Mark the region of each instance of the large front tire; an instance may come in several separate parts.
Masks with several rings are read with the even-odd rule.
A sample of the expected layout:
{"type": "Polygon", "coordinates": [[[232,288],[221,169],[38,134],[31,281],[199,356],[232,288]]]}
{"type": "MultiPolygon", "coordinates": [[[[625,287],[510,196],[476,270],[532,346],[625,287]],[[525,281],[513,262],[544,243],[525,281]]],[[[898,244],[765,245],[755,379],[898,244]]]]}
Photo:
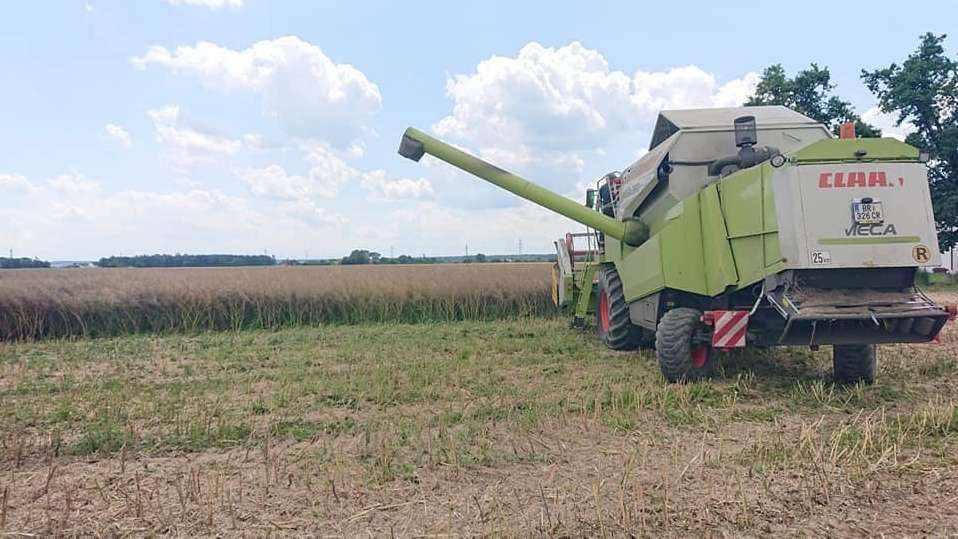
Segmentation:
{"type": "Polygon", "coordinates": [[[833,372],[835,381],[841,384],[854,384],[860,382],[869,385],[874,384],[877,364],[876,359],[876,346],[872,344],[864,345],[833,345],[833,372]]]}
{"type": "Polygon", "coordinates": [[[656,334],[656,354],[661,372],[669,383],[692,381],[708,378],[713,375],[712,347],[695,341],[696,332],[704,327],[701,321],[702,313],[696,309],[686,308],[675,308],[665,313],[658,324],[656,334]]]}
{"type": "Polygon", "coordinates": [[[648,343],[648,339],[644,339],[642,328],[632,323],[630,316],[628,303],[625,301],[622,283],[617,271],[610,266],[599,271],[598,282],[596,313],[596,322],[597,332],[600,338],[606,346],[614,350],[629,350],[638,348],[648,343]]]}

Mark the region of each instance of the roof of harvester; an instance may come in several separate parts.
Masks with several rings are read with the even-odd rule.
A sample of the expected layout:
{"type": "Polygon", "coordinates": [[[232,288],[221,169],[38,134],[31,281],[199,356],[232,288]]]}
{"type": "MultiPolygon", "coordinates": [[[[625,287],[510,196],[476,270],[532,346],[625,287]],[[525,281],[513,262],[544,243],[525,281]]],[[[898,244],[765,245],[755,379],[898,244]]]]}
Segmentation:
{"type": "Polygon", "coordinates": [[[808,117],[783,106],[774,105],[765,106],[672,110],[665,110],[661,111],[656,122],[650,147],[653,148],[675,133],[681,130],[733,130],[733,121],[739,117],[749,115],[754,116],[759,129],[771,127],[814,125],[819,123],[808,117]]]}

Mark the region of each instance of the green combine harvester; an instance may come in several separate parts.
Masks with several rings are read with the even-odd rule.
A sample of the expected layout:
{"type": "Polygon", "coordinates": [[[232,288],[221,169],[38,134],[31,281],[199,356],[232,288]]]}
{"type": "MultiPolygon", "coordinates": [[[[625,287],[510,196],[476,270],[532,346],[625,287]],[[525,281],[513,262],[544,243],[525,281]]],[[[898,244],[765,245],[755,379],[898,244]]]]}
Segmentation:
{"type": "Polygon", "coordinates": [[[757,107],[662,111],[656,122],[648,153],[623,171],[606,174],[586,194],[585,206],[552,192],[410,127],[404,135],[398,153],[415,161],[428,154],[586,226],[586,233],[568,234],[556,242],[557,262],[553,271],[553,298],[558,306],[574,311],[574,324],[580,327],[594,314],[598,335],[609,348],[623,350],[654,346],[661,371],[669,382],[700,379],[713,374],[718,352],[749,346],[833,346],[834,378],[841,383],[874,382],[877,343],[928,343],[955,314],[955,306],[938,305],[914,286],[920,268],[941,265],[925,164],[928,156],[893,138],[854,138],[853,126],[843,126],[841,138],[834,138],[824,125],[782,106],[757,107]]]}

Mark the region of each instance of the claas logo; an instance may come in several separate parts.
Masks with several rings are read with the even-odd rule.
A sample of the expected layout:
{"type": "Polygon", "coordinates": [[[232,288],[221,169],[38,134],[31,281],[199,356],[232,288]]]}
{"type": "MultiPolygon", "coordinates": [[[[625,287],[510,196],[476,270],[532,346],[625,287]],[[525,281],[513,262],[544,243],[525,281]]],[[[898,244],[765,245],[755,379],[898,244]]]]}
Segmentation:
{"type": "MultiPolygon", "coordinates": [[[[869,188],[894,186],[894,184],[888,181],[887,175],[885,171],[873,171],[871,172],[824,172],[820,174],[818,184],[819,188],[869,188]]],[[[898,177],[898,183],[903,186],[904,178],[898,177]]]]}

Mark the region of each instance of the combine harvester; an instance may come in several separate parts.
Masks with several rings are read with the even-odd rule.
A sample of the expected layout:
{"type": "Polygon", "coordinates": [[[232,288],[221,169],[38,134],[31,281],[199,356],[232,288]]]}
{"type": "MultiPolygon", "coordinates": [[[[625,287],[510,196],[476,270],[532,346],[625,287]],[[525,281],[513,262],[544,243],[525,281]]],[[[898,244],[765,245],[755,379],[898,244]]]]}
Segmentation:
{"type": "Polygon", "coordinates": [[[893,138],[855,138],[853,124],[842,125],[842,138],[834,138],[824,125],[782,106],[663,111],[657,119],[648,153],[622,172],[606,173],[587,194],[584,206],[459,150],[411,127],[405,132],[398,153],[417,162],[426,153],[589,227],[585,234],[569,234],[558,241],[553,296],[557,305],[574,310],[574,324],[580,327],[594,313],[598,335],[613,350],[654,346],[661,372],[669,382],[700,379],[713,374],[717,352],[748,346],[833,345],[834,378],[840,383],[874,382],[877,344],[931,342],[955,312],[955,307],[938,305],[914,286],[919,269],[941,265],[925,164],[927,155],[893,138]]]}

